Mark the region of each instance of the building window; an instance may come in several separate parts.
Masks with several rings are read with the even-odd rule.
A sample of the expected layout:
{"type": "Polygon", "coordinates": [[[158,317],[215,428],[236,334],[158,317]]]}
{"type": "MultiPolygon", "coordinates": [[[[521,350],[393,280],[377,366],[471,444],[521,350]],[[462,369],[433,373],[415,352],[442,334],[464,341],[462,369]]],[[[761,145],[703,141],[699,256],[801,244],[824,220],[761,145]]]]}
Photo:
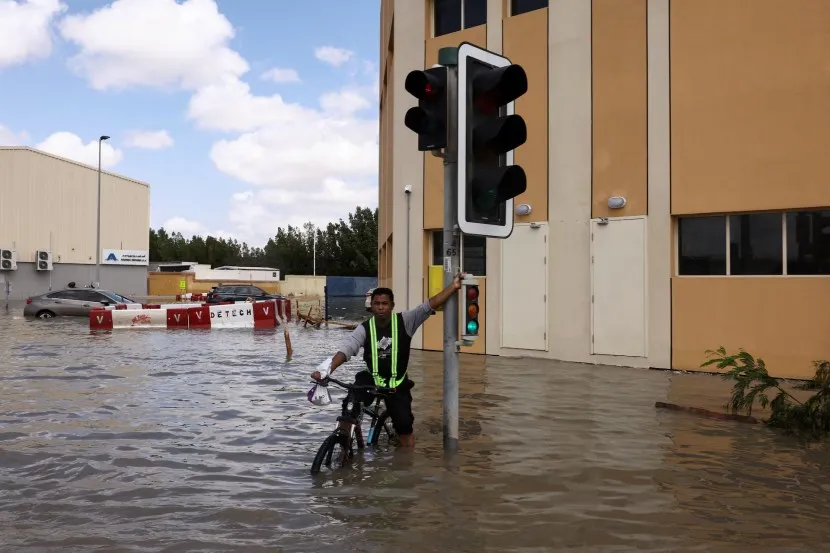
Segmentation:
{"type": "Polygon", "coordinates": [[[706,216],[704,217],[685,217],[678,220],[678,256],[679,260],[678,275],[726,275],[726,216],[706,216]]]}
{"type": "Polygon", "coordinates": [[[787,275],[830,275],[830,211],[808,211],[806,212],[790,212],[786,214],[786,227],[787,275]]]}
{"type": "Polygon", "coordinates": [[[782,213],[753,213],[753,214],[729,215],[730,266],[729,275],[783,275],[783,240],[782,213]]]}
{"type": "MultiPolygon", "coordinates": [[[[461,270],[476,276],[486,276],[486,238],[477,236],[462,235],[461,262],[461,270]]],[[[443,230],[436,230],[432,232],[432,265],[443,265],[443,230]]]]}
{"type": "Polygon", "coordinates": [[[528,12],[548,7],[548,0],[511,0],[511,16],[519,15],[528,12]]]}
{"type": "Polygon", "coordinates": [[[486,24],[487,0],[433,0],[434,37],[440,36],[481,25],[486,24]]]}

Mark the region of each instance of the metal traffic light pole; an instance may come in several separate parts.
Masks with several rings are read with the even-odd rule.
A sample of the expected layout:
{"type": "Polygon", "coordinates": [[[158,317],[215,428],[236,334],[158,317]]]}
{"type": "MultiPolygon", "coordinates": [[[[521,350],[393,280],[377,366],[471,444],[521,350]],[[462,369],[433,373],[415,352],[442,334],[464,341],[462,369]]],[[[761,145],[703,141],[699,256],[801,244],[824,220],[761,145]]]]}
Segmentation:
{"type": "MultiPolygon", "coordinates": [[[[460,261],[457,219],[458,135],[458,98],[459,90],[456,46],[439,49],[438,58],[439,64],[446,67],[447,75],[447,140],[443,155],[444,175],[444,210],[443,251],[444,287],[451,285],[455,276],[459,271],[460,261]]],[[[445,453],[454,454],[458,451],[459,433],[459,366],[458,323],[459,299],[457,293],[450,296],[443,311],[443,444],[445,453]]]]}

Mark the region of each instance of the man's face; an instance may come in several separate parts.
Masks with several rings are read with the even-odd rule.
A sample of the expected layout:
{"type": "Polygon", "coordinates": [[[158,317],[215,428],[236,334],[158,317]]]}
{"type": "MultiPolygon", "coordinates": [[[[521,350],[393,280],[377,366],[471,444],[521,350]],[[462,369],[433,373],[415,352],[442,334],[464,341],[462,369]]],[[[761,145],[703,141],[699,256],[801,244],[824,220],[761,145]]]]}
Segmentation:
{"type": "Polygon", "coordinates": [[[373,297],[371,304],[371,311],[378,321],[379,322],[384,323],[388,321],[394,307],[394,304],[389,296],[384,294],[380,294],[373,297]]]}

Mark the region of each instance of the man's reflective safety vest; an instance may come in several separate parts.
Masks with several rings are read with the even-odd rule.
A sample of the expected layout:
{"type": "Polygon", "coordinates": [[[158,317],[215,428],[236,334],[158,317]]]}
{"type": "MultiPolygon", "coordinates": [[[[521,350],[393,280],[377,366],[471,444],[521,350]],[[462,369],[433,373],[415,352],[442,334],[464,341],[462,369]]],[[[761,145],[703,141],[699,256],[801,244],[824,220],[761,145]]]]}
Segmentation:
{"type": "Polygon", "coordinates": [[[364,359],[371,373],[375,385],[393,388],[397,388],[405,380],[408,367],[411,341],[411,337],[407,334],[401,313],[392,313],[389,324],[384,328],[378,327],[374,316],[363,323],[366,334],[366,340],[364,344],[364,359]]]}

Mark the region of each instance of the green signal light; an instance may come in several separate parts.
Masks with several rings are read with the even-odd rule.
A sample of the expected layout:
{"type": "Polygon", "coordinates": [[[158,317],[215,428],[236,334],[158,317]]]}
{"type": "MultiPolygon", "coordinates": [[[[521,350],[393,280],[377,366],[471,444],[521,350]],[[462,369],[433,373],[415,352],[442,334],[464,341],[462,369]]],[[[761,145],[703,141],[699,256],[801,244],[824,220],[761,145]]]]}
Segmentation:
{"type": "Polygon", "coordinates": [[[468,321],[466,326],[468,335],[469,334],[473,334],[477,333],[478,329],[478,325],[477,321],[471,320],[472,321],[468,321]]]}
{"type": "Polygon", "coordinates": [[[475,204],[479,209],[487,211],[492,210],[498,203],[496,190],[492,189],[483,191],[475,196],[474,201],[475,204]]]}

